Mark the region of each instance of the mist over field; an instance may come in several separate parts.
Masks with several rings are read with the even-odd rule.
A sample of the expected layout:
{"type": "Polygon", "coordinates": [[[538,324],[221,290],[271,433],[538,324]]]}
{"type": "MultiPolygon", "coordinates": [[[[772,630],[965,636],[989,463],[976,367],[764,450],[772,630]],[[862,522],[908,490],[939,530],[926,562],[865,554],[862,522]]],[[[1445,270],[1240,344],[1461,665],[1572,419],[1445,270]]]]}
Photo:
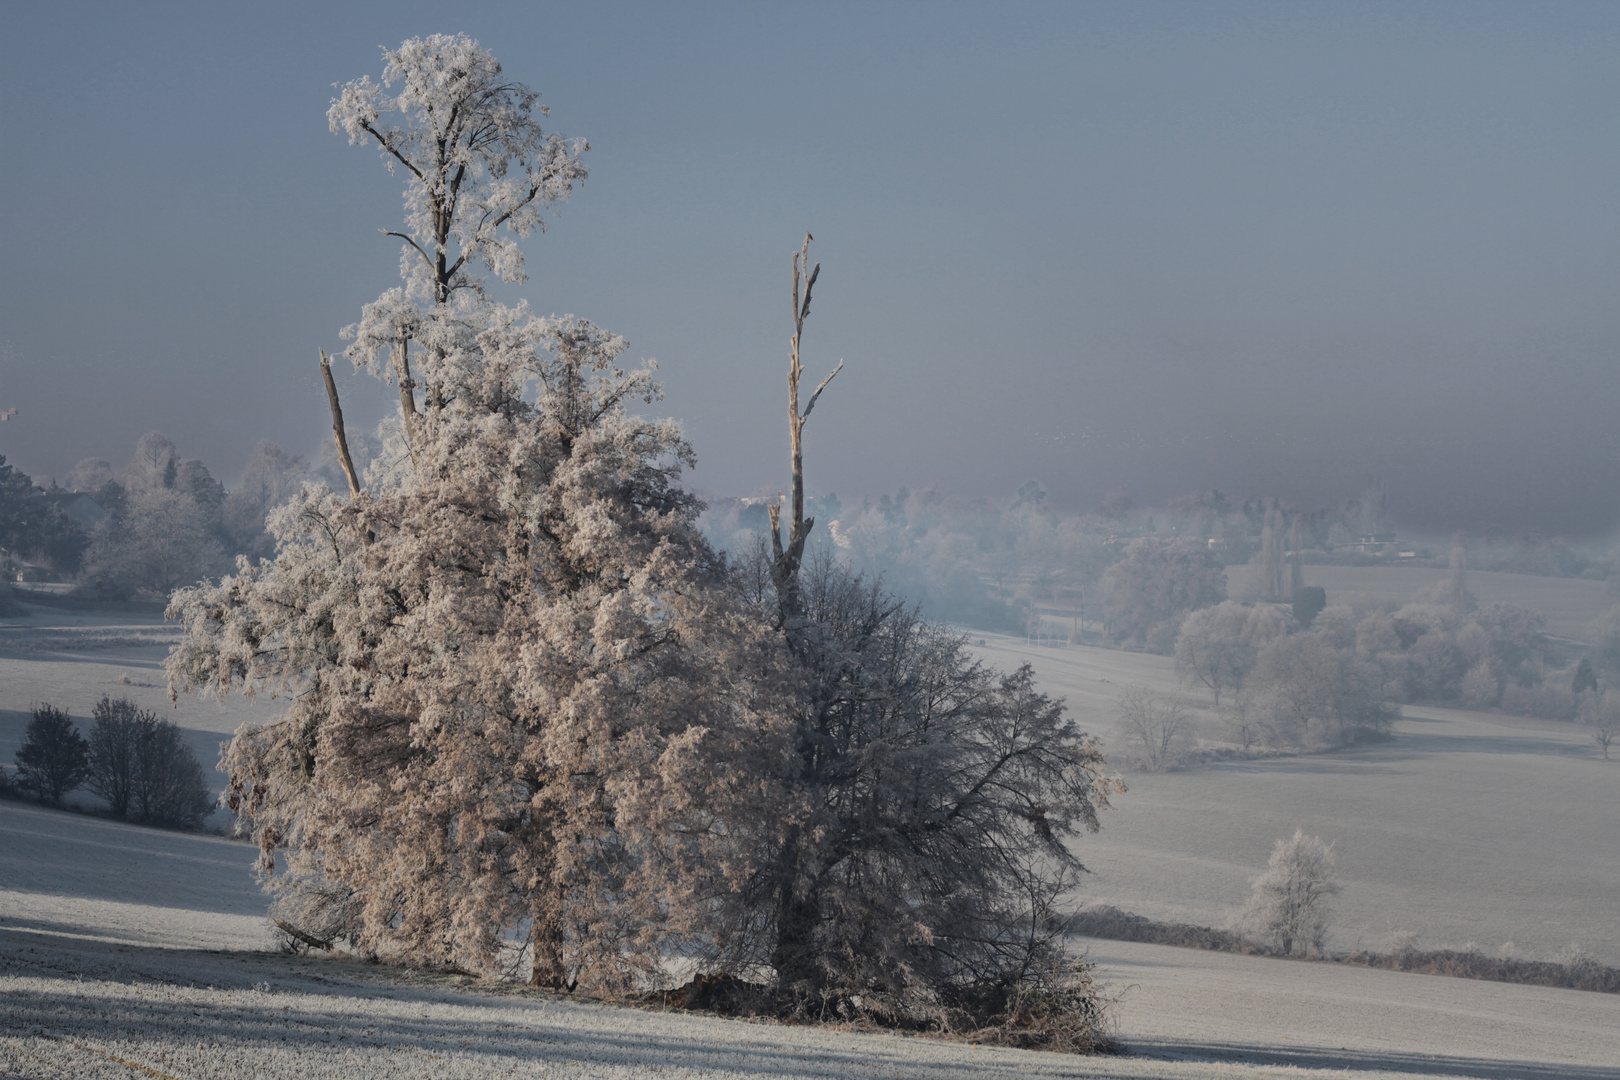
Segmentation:
{"type": "Polygon", "coordinates": [[[1620,1042],[1620,212],[1620,8],[1590,4],[1273,5],[485,5],[455,15],[415,2],[385,5],[14,7],[0,16],[5,264],[0,267],[0,1076],[780,1076],[1613,1078],[1620,1042]]]}

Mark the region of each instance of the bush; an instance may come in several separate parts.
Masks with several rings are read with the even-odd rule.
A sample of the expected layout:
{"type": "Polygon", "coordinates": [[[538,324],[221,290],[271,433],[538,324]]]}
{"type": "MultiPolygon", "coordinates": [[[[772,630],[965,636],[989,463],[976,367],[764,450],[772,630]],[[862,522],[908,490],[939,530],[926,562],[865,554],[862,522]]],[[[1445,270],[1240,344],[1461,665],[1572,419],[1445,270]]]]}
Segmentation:
{"type": "Polygon", "coordinates": [[[152,824],[198,827],[216,802],[195,754],[182,741],[178,727],[125,699],[112,700],[105,695],[94,708],[95,726],[89,741],[89,787],[107,800],[115,817],[131,817],[152,824]]]}
{"type": "Polygon", "coordinates": [[[21,748],[15,754],[19,786],[52,805],[59,804],[65,794],[81,785],[89,777],[88,744],[69,715],[47,703],[34,708],[21,748]]]}

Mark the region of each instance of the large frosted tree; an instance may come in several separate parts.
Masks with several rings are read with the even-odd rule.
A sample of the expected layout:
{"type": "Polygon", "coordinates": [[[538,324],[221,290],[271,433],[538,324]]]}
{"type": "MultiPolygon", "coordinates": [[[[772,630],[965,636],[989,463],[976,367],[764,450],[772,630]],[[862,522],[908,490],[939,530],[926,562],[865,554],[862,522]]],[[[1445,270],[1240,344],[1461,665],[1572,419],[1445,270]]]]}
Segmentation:
{"type": "MultiPolygon", "coordinates": [[[[328,118],[355,143],[374,143],[406,182],[403,284],[365,307],[349,357],[397,384],[402,447],[341,498],[313,484],[271,517],[278,553],[215,584],[177,593],[170,608],[188,633],[169,661],[172,688],[285,694],[288,710],[276,724],[241,729],[225,754],[233,806],[260,842],[267,870],[284,859],[287,899],[318,897],[330,932],[345,932],[366,948],[411,959],[494,968],[527,961],[535,985],[624,987],[656,969],[669,938],[695,921],[731,863],[695,792],[727,783],[707,769],[710,744],[744,744],[768,753],[771,727],[749,694],[731,693],[737,671],[766,686],[769,665],[762,635],[728,603],[720,569],[694,525],[700,504],[677,484],[693,453],[672,422],[640,419],[628,410],[659,395],[650,370],[620,367],[625,341],[581,319],[541,318],[491,300],[474,270],[481,266],[512,282],[523,277],[518,243],[584,174],[578,144],[542,132],[535,93],[508,79],[486,49],[462,36],[412,40],[387,53],[382,86],[365,79],[345,85],[328,118]]],[[[331,403],[340,451],[345,440],[335,388],[331,403]]]]}

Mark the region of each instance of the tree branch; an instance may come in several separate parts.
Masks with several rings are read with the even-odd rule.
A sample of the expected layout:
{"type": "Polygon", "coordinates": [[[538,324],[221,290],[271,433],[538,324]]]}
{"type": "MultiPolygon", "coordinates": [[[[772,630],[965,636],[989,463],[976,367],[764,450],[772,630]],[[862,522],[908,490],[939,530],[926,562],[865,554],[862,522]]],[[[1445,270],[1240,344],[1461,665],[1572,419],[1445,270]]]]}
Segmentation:
{"type": "MultiPolygon", "coordinates": [[[[838,373],[842,370],[843,360],[841,359],[835,368],[818,386],[812,395],[801,417],[801,421],[807,420],[822,392],[838,373]]],[[[808,290],[806,302],[808,305],[808,290]]]]}
{"type": "Polygon", "coordinates": [[[352,460],[346,437],[346,432],[337,389],[330,367],[330,362],[324,350],[319,350],[320,363],[332,415],[334,437],[341,464],[347,478],[352,499],[360,494],[361,489],[352,460]]]}
{"type": "Polygon", "coordinates": [[[390,144],[388,140],[367,121],[361,121],[360,127],[378,140],[379,145],[401,162],[421,181],[425,182],[425,176],[420,169],[406,158],[390,144]]]}
{"type": "Polygon", "coordinates": [[[408,235],[394,231],[386,230],[380,230],[384,235],[396,237],[403,239],[420,254],[431,269],[435,265],[424,250],[408,235]]]}

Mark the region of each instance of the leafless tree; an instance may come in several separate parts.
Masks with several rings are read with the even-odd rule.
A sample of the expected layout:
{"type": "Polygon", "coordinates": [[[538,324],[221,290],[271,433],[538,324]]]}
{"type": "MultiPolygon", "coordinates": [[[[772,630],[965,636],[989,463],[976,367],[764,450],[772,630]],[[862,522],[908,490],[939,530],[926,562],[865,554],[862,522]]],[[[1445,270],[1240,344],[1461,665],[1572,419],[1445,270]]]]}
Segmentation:
{"type": "Polygon", "coordinates": [[[1591,727],[1591,738],[1602,754],[1605,760],[1609,760],[1611,747],[1620,736],[1620,691],[1609,689],[1599,693],[1587,693],[1580,702],[1579,721],[1591,727]]]}
{"type": "Polygon", "coordinates": [[[208,815],[215,801],[195,754],[183,742],[177,726],[127,700],[103,697],[94,708],[94,725],[89,741],[89,787],[108,800],[114,814],[156,824],[195,827],[208,815]]]}
{"type": "Polygon", "coordinates": [[[1119,726],[1127,742],[1141,750],[1141,763],[1150,771],[1161,772],[1179,763],[1185,742],[1191,737],[1193,713],[1183,698],[1177,695],[1160,693],[1144,686],[1132,686],[1122,692],[1115,705],[1119,726]]]}

